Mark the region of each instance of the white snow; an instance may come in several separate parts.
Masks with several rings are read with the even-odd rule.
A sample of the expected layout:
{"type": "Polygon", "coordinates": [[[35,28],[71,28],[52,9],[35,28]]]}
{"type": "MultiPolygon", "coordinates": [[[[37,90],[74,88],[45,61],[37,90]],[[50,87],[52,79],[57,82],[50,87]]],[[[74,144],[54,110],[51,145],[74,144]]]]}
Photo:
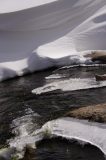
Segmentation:
{"type": "Polygon", "coordinates": [[[4,13],[13,12],[21,10],[26,9],[33,7],[35,7],[48,3],[50,3],[58,0],[23,0],[22,2],[19,0],[20,1],[16,0],[8,0],[10,1],[5,0],[1,0],[0,2],[1,6],[0,9],[0,13],[4,13]]]}
{"type": "MultiPolygon", "coordinates": [[[[21,76],[28,73],[45,69],[50,67],[57,66],[57,67],[71,65],[85,64],[89,62],[91,65],[91,61],[83,56],[84,55],[92,52],[92,50],[106,50],[106,0],[41,0],[0,0],[0,81],[17,76],[21,76]]],[[[60,136],[65,137],[71,139],[75,138],[76,139],[84,141],[89,142],[97,146],[106,154],[106,125],[76,120],[69,118],[63,118],[55,121],[49,122],[43,126],[40,132],[44,132],[49,128],[52,136],[60,136]]],[[[32,92],[41,93],[43,89],[44,93],[50,86],[50,91],[55,89],[72,90],[85,88],[102,86],[106,86],[106,82],[101,82],[100,84],[96,84],[93,79],[85,79],[81,80],[69,79],[69,80],[61,82],[50,84],[43,88],[39,88],[32,92]],[[76,84],[80,83],[79,88],[76,84]]],[[[36,133],[29,135],[26,128],[29,124],[33,125],[31,119],[27,116],[29,120],[27,124],[22,123],[22,126],[19,131],[21,135],[18,136],[12,141],[10,146],[15,147],[22,151],[26,144],[39,140],[39,131],[35,137],[36,133]]],[[[43,135],[41,133],[41,140],[43,135]]]]}
{"type": "Polygon", "coordinates": [[[84,54],[91,53],[91,50],[106,50],[106,0],[85,0],[87,1],[79,0],[78,1],[72,0],[22,0],[20,3],[20,0],[0,0],[0,81],[17,76],[21,76],[27,73],[45,69],[54,66],[63,66],[77,64],[82,64],[86,63],[86,59],[83,56],[84,54]]]}

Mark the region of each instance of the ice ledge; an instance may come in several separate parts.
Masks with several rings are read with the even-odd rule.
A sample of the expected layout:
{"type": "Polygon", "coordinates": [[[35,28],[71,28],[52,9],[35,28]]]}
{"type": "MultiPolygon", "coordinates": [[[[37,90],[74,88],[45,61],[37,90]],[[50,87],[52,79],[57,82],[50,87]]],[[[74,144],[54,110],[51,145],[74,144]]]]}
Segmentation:
{"type": "Polygon", "coordinates": [[[86,142],[98,147],[99,148],[100,148],[102,152],[106,155],[106,124],[95,123],[93,122],[89,122],[85,120],[79,120],[71,118],[67,118],[68,117],[64,118],[58,119],[57,120],[49,122],[43,126],[43,130],[47,130],[48,129],[50,134],[55,137],[56,136],[60,136],[72,140],[70,139],[75,139],[79,141],[80,142],[86,143],[86,142]]]}

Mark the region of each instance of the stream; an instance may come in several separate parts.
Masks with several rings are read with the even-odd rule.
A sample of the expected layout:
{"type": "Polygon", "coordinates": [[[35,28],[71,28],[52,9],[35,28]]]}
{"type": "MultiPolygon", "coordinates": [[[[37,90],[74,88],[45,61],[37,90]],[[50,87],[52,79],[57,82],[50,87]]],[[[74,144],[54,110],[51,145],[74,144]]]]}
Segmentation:
{"type": "MultiPolygon", "coordinates": [[[[60,89],[52,90],[47,91],[39,94],[33,94],[32,91],[33,89],[37,89],[49,84],[55,83],[59,81],[74,79],[79,79],[78,84],[76,85],[81,85],[80,80],[87,79],[95,79],[94,74],[102,74],[106,73],[106,67],[79,67],[81,68],[75,67],[77,68],[62,68],[58,70],[53,68],[53,69],[35,73],[35,74],[26,75],[26,76],[10,80],[5,81],[0,84],[0,148],[4,147],[4,146],[8,145],[9,140],[15,137],[13,130],[23,124],[28,124],[28,134],[33,133],[31,132],[40,128],[47,122],[57,118],[62,117],[66,113],[71,110],[71,108],[98,104],[102,103],[106,103],[106,89],[105,85],[100,87],[96,86],[93,90],[92,88],[92,84],[89,83],[89,85],[87,89],[81,88],[78,91],[77,89],[71,90],[72,88],[68,90],[64,91],[60,89]],[[31,118],[31,123],[29,122],[31,118]]],[[[39,160],[70,160],[68,159],[77,160],[104,160],[102,153],[95,147],[89,144],[84,147],[80,145],[75,141],[71,142],[67,140],[59,138],[55,138],[50,140],[46,139],[39,142],[36,151],[32,151],[32,155],[24,157],[24,160],[30,160],[34,159],[39,160]]]]}

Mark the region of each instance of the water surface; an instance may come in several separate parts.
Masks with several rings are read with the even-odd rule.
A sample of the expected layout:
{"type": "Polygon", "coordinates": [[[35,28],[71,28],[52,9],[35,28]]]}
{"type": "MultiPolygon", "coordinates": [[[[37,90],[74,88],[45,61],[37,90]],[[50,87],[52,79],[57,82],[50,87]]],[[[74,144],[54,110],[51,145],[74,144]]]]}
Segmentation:
{"type": "MultiPolygon", "coordinates": [[[[35,95],[31,93],[32,89],[36,88],[41,87],[47,83],[53,82],[54,81],[59,80],[59,77],[55,78],[52,76],[57,74],[60,76],[60,80],[64,79],[75,78],[94,78],[95,73],[102,74],[106,73],[106,68],[104,67],[98,68],[100,67],[84,67],[86,68],[80,67],[82,68],[72,68],[66,69],[64,68],[60,70],[53,69],[42,72],[36,73],[32,75],[28,75],[24,77],[18,78],[0,83],[0,144],[1,146],[7,144],[7,140],[14,136],[12,132],[11,124],[16,118],[20,118],[23,116],[29,115],[33,114],[30,112],[36,113],[37,116],[34,116],[33,122],[36,124],[37,128],[40,128],[44,123],[48,121],[59,117],[62,116],[73,107],[77,107],[91,105],[101,103],[105,103],[106,101],[106,89],[105,87],[101,88],[82,90],[74,91],[63,92],[65,91],[54,91],[49,93],[45,93],[40,95],[35,95]]],[[[43,153],[46,157],[43,159],[47,159],[48,155],[51,151],[47,151],[47,154],[44,149],[43,152],[41,148],[42,155],[43,153]]],[[[65,149],[64,142],[60,142],[58,143],[63,143],[63,148],[61,148],[65,151],[67,147],[65,149]]],[[[50,145],[57,146],[56,141],[55,141],[50,145]]],[[[53,151],[54,152],[49,154],[61,154],[54,151],[53,151]]],[[[50,142],[47,142],[47,146],[49,146],[50,142]]],[[[74,158],[72,160],[76,160],[79,158],[74,158]]],[[[37,159],[42,160],[42,157],[37,159]]],[[[50,155],[52,158],[50,159],[55,159],[50,155]]],[[[58,159],[62,159],[59,156],[58,159]]],[[[37,156],[40,157],[40,154],[37,156]]],[[[83,152],[85,152],[84,149],[83,152]]],[[[62,158],[65,159],[67,158],[62,158]]]]}

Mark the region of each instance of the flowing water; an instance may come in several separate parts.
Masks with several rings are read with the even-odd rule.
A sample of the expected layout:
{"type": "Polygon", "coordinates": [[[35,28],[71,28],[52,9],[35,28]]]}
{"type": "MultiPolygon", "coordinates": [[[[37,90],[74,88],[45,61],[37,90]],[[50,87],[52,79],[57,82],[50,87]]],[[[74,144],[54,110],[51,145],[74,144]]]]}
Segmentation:
{"type": "MultiPolygon", "coordinates": [[[[94,73],[102,74],[106,73],[106,67],[82,67],[78,68],[64,68],[59,70],[53,69],[42,72],[39,72],[32,75],[28,75],[24,77],[18,78],[0,83],[0,145],[1,147],[7,144],[7,140],[15,136],[12,130],[16,127],[26,123],[29,124],[28,132],[30,133],[32,130],[40,128],[48,121],[62,116],[73,107],[87,106],[91,104],[106,103],[106,87],[91,89],[83,90],[83,89],[71,91],[71,90],[67,91],[57,90],[49,92],[44,93],[39,95],[33,94],[30,92],[34,89],[44,86],[49,83],[55,82],[61,80],[67,80],[71,78],[90,79],[94,78],[94,73]],[[33,123],[30,123],[30,118],[32,118],[33,123]]],[[[97,158],[96,153],[98,152],[97,149],[90,146],[84,148],[73,142],[72,143],[64,140],[59,140],[55,139],[50,141],[49,140],[41,141],[36,151],[36,160],[46,160],[53,159],[51,160],[68,159],[77,160],[82,159],[91,160],[91,157],[87,155],[90,151],[95,160],[97,158]],[[80,155],[80,149],[82,155],[80,155]],[[77,157],[75,155],[78,153],[77,157]],[[85,153],[85,158],[84,156],[85,153]]],[[[93,84],[89,84],[88,89],[91,85],[93,84]]],[[[103,158],[98,159],[102,160],[103,158]]],[[[97,156],[101,156],[101,154],[97,156]]]]}
{"type": "Polygon", "coordinates": [[[47,139],[45,139],[38,143],[36,151],[32,151],[31,157],[30,155],[29,158],[27,153],[25,159],[30,160],[32,157],[33,159],[34,160],[66,160],[98,160],[104,160],[104,158],[102,154],[99,149],[98,149],[93,146],[89,145],[85,145],[84,147],[80,145],[75,141],[71,142],[65,139],[61,139],[60,137],[56,138],[53,138],[49,140],[47,139]]]}

